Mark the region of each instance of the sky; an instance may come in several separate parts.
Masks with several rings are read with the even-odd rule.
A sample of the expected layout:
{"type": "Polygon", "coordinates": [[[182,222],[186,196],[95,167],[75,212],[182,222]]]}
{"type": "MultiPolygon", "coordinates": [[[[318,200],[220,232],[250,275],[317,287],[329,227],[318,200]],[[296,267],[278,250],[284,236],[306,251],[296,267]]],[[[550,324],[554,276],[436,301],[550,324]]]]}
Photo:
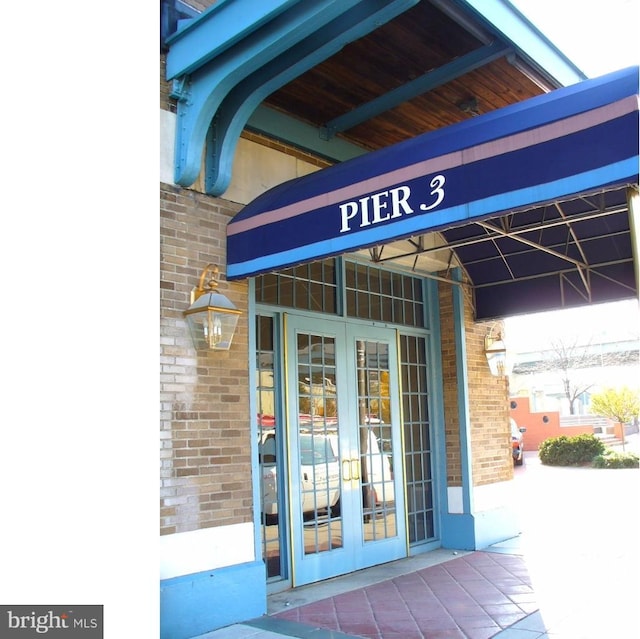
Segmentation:
{"type": "Polygon", "coordinates": [[[640,0],[612,0],[588,2],[584,0],[509,0],[519,10],[554,44],[589,77],[596,77],[612,71],[639,64],[640,60],[640,47],[638,43],[638,28],[640,24],[640,0]]]}
{"type": "MultiPolygon", "coordinates": [[[[510,0],[552,43],[589,77],[595,77],[630,66],[640,64],[640,46],[638,42],[638,30],[640,23],[640,0],[608,0],[604,2],[586,2],[582,0],[510,0]]],[[[640,313],[636,299],[615,303],[590,306],[587,313],[584,309],[571,309],[555,312],[540,313],[514,318],[508,318],[505,323],[505,335],[508,347],[516,352],[542,347],[551,340],[560,336],[569,337],[579,334],[588,338],[604,338],[613,334],[624,336],[637,335],[640,330],[640,313]]]]}
{"type": "Polygon", "coordinates": [[[580,343],[598,343],[621,340],[638,340],[640,336],[640,313],[637,300],[627,300],[619,302],[595,305],[584,308],[566,309],[561,311],[531,314],[505,319],[505,342],[508,348],[513,354],[542,349],[549,347],[552,341],[562,341],[568,344],[576,340],[580,343]]]}

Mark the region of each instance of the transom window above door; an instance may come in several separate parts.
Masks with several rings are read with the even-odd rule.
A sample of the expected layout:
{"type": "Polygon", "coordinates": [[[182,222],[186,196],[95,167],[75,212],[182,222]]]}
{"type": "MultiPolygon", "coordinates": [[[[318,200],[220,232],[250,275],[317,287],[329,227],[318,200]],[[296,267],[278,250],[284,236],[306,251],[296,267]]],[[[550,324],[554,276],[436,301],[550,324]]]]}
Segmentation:
{"type": "Polygon", "coordinates": [[[425,310],[422,278],[340,258],[330,258],[255,277],[255,292],[256,302],[359,319],[378,321],[420,328],[425,327],[425,310]],[[338,285],[339,281],[345,282],[342,290],[338,285]]]}

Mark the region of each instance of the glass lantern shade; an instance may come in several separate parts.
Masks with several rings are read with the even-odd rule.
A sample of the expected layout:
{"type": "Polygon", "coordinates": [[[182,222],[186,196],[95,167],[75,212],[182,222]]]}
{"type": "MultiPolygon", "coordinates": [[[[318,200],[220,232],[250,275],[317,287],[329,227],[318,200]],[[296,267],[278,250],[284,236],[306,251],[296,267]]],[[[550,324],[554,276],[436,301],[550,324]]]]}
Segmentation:
{"type": "Polygon", "coordinates": [[[196,299],[192,305],[184,312],[191,334],[194,345],[197,350],[226,350],[230,348],[237,324],[241,312],[224,295],[214,292],[207,292],[196,299]]]}
{"type": "Polygon", "coordinates": [[[501,377],[509,374],[507,366],[507,355],[505,343],[500,339],[489,342],[485,349],[485,353],[490,370],[493,376],[501,377]]]}

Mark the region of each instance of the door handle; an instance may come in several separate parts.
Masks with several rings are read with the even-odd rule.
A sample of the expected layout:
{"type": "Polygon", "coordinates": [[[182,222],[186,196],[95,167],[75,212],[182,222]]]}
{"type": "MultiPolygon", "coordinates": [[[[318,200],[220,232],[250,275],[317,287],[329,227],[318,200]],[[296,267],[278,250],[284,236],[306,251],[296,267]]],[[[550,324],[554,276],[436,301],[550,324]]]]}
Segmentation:
{"type": "Polygon", "coordinates": [[[342,460],[342,477],[344,481],[358,480],[360,479],[359,466],[360,462],[358,458],[354,458],[349,460],[342,460]]]}

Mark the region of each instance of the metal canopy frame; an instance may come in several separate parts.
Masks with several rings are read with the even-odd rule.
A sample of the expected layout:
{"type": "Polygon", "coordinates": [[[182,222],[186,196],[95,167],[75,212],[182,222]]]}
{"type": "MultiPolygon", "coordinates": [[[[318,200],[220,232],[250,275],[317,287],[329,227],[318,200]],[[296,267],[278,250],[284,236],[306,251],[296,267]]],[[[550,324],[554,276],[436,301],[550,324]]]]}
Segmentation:
{"type": "Polygon", "coordinates": [[[635,297],[637,293],[637,285],[633,274],[634,262],[637,258],[630,232],[631,199],[637,195],[637,184],[623,188],[603,190],[566,200],[557,200],[540,207],[470,224],[464,228],[465,238],[459,238],[460,230],[444,230],[442,234],[466,272],[474,291],[477,312],[482,318],[505,316],[499,309],[509,309],[510,315],[635,297]],[[499,301],[501,290],[507,299],[512,285],[530,287],[533,296],[529,301],[525,298],[514,308],[507,300],[499,301]]]}
{"type": "MultiPolygon", "coordinates": [[[[440,244],[425,246],[425,235],[408,238],[401,244],[412,246],[414,250],[387,255],[390,244],[367,248],[370,261],[379,264],[413,264],[412,269],[420,273],[420,258],[427,258],[444,250],[450,250],[448,269],[460,266],[466,275],[464,279],[475,295],[482,297],[482,289],[494,289],[504,284],[529,281],[544,277],[557,277],[561,298],[561,308],[567,304],[566,286],[586,304],[593,301],[593,285],[597,278],[607,281],[614,288],[627,292],[619,297],[634,297],[637,290],[628,276],[634,262],[632,251],[616,257],[606,251],[606,257],[591,250],[594,243],[605,244],[610,248],[623,246],[628,249],[631,242],[628,217],[632,215],[631,199],[638,196],[637,184],[626,188],[580,195],[576,198],[548,202],[545,206],[522,210],[436,232],[442,239],[440,244]],[[522,273],[511,263],[515,260],[533,259],[538,252],[551,256],[550,265],[546,271],[537,270],[533,273],[522,273]],[[595,220],[603,221],[599,226],[588,225],[591,232],[588,236],[580,226],[595,220]],[[489,279],[479,280],[478,271],[498,275],[489,279]],[[608,272],[613,267],[623,267],[616,278],[608,272]],[[501,262],[503,269],[494,268],[495,262],[501,262]],[[549,241],[544,241],[549,232],[554,232],[549,241]],[[490,245],[490,250],[478,249],[483,245],[490,245]]],[[[461,282],[438,275],[436,279],[456,284],[461,282]]]]}

